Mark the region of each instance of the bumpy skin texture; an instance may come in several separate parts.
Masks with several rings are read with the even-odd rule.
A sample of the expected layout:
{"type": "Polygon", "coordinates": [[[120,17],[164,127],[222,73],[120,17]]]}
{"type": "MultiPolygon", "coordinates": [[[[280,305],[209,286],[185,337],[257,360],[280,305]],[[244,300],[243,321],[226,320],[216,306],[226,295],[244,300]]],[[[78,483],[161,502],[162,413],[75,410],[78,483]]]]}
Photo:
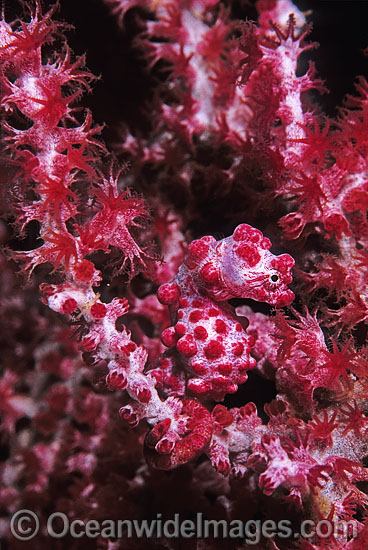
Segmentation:
{"type": "MultiPolygon", "coordinates": [[[[249,355],[254,340],[246,334],[246,318],[238,318],[229,305],[222,303],[232,298],[250,298],[279,307],[289,305],[295,296],[286,286],[292,281],[291,270],[294,264],[293,258],[287,254],[276,256],[270,252],[271,243],[260,231],[246,224],[241,224],[234,231],[233,235],[219,241],[209,235],[194,241],[189,245],[184,262],[173,281],[161,286],[157,292],[160,302],[169,306],[173,325],[162,333],[162,342],[170,348],[174,348],[184,357],[188,378],[187,389],[196,395],[222,401],[226,393],[234,393],[247,379],[246,371],[254,367],[256,363],[249,355]]],[[[164,372],[162,385],[168,384],[175,393],[170,374],[164,372]]],[[[167,372],[167,360],[160,364],[167,372]]],[[[172,358],[173,352],[166,354],[172,358]]]]}
{"type": "MultiPolygon", "coordinates": [[[[250,2],[234,0],[105,0],[133,35],[150,72],[148,90],[153,91],[148,111],[128,92],[143,119],[144,134],[127,126],[117,152],[131,157],[130,172],[108,171],[90,112],[84,118],[75,104],[93,77],[83,67],[83,58],[74,62],[68,48],[50,55],[52,43],[58,45],[63,25],[54,21],[54,9],[42,14],[41,3],[35,0],[21,21],[0,21],[0,110],[3,117],[0,206],[20,233],[8,242],[14,256],[29,273],[30,290],[14,279],[14,265],[0,258],[0,341],[5,372],[0,381],[1,454],[0,471],[1,513],[33,508],[44,521],[44,512],[65,510],[71,519],[151,517],[154,507],[170,516],[181,504],[191,519],[197,510],[210,518],[275,518],[349,520],[359,533],[356,538],[341,532],[337,540],[261,540],[256,550],[289,550],[297,541],[301,549],[366,550],[367,546],[368,366],[367,326],[368,228],[367,220],[368,84],[362,77],[357,84],[357,96],[348,98],[336,121],[330,123],[306,99],[309,88],[322,89],[312,65],[303,75],[297,58],[313,45],[305,43],[305,16],[288,0],[259,0],[259,23],[246,22],[250,2]],[[292,308],[291,271],[294,260],[288,255],[272,256],[269,242],[255,226],[274,234],[274,245],[289,251],[296,263],[292,284],[298,298],[292,308]],[[278,309],[259,313],[251,301],[234,309],[226,302],[235,297],[265,302],[278,309]],[[192,235],[228,234],[236,227],[234,234],[219,241],[210,235],[191,242],[192,235]],[[244,8],[244,25],[232,18],[244,8]],[[35,299],[40,284],[43,304],[35,299]]],[[[126,541],[99,540],[96,549],[126,550],[126,541]]],[[[51,540],[40,532],[34,548],[48,550],[51,540]]],[[[204,539],[192,546],[213,550],[218,541],[204,539]]],[[[176,545],[168,538],[152,543],[172,550],[176,545]]],[[[80,550],[84,544],[79,540],[66,542],[68,550],[80,550]]],[[[5,242],[13,230],[0,225],[0,239],[5,242]]],[[[129,550],[142,550],[140,545],[128,540],[129,550]]],[[[0,537],[7,522],[0,516],[0,537]]],[[[9,548],[17,547],[9,532],[9,548]]]]}

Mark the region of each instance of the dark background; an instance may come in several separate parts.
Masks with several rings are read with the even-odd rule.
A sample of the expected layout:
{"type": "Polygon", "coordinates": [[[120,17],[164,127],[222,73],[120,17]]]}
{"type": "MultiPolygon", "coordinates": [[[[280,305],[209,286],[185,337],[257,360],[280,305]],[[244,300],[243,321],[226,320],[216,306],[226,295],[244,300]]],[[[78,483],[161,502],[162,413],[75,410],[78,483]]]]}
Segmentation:
{"type": "MultiPolygon", "coordinates": [[[[92,109],[94,120],[98,123],[106,122],[103,138],[108,142],[116,137],[113,129],[117,121],[123,120],[133,127],[140,124],[140,108],[143,102],[148,101],[152,83],[138,52],[132,49],[132,40],[138,31],[133,10],[127,13],[124,30],[119,29],[116,18],[112,16],[102,0],[60,0],[59,18],[73,25],[75,29],[67,33],[68,41],[76,56],[87,52],[87,66],[94,74],[102,76],[94,85],[92,94],[84,97],[84,105],[92,109]]],[[[315,62],[319,77],[325,80],[329,93],[316,99],[328,116],[334,117],[346,94],[354,92],[354,82],[357,75],[367,75],[368,57],[363,54],[363,50],[368,47],[368,1],[354,0],[296,0],[297,7],[302,10],[312,10],[312,14],[307,19],[314,24],[308,40],[320,43],[318,50],[309,51],[304,55],[315,62]]],[[[235,17],[255,19],[257,15],[253,1],[238,0],[232,3],[235,17]]],[[[6,18],[8,22],[22,11],[14,0],[5,0],[6,18]]],[[[42,0],[42,4],[47,8],[55,2],[42,0]]]]}

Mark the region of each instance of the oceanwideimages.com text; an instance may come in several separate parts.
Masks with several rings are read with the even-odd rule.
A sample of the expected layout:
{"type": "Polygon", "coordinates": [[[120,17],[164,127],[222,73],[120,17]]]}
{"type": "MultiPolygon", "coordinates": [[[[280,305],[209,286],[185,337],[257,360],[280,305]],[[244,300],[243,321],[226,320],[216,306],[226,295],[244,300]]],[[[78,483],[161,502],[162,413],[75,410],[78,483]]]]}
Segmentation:
{"type": "Polygon", "coordinates": [[[202,513],[197,513],[194,519],[182,519],[177,512],[171,519],[164,519],[159,512],[154,519],[147,520],[127,519],[111,520],[113,519],[95,520],[69,519],[66,514],[59,512],[51,513],[42,526],[38,516],[30,510],[19,510],[11,517],[10,528],[12,534],[16,539],[25,541],[35,538],[40,531],[53,539],[59,539],[69,536],[76,538],[96,538],[100,537],[106,539],[141,538],[153,539],[160,538],[204,538],[243,539],[247,545],[257,545],[261,539],[268,539],[277,537],[287,539],[311,539],[317,537],[321,539],[347,537],[353,538],[357,535],[355,521],[344,521],[332,522],[326,519],[318,521],[306,520],[301,523],[298,529],[294,531],[291,520],[283,519],[277,522],[272,520],[252,520],[244,521],[236,519],[229,521],[223,519],[217,520],[204,518],[202,513]]]}

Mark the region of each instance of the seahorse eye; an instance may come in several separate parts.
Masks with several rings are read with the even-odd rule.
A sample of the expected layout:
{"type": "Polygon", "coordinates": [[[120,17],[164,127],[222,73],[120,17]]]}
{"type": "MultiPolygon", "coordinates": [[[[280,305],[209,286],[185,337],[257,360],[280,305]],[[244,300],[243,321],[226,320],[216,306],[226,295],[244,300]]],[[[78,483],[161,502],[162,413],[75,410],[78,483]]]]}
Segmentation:
{"type": "Polygon", "coordinates": [[[275,273],[270,276],[270,280],[274,283],[278,282],[279,280],[279,275],[275,273]]]}

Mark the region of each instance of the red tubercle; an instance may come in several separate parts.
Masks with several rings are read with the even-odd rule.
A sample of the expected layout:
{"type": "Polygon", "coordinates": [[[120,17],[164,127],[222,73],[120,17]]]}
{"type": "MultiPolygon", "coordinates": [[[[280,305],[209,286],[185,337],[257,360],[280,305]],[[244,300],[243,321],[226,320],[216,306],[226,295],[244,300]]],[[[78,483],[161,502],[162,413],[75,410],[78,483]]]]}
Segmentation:
{"type": "Polygon", "coordinates": [[[203,300],[196,298],[192,301],[192,307],[195,308],[202,308],[206,306],[206,302],[203,300]]]}
{"type": "Polygon", "coordinates": [[[181,338],[180,338],[176,345],[178,351],[186,357],[190,357],[194,356],[197,352],[197,348],[196,344],[192,338],[188,335],[181,338]]]}
{"type": "Polygon", "coordinates": [[[246,262],[250,267],[254,267],[261,259],[259,254],[257,250],[252,246],[246,243],[243,243],[235,248],[235,252],[238,257],[246,262]]]}
{"type": "Polygon", "coordinates": [[[202,363],[193,362],[191,365],[191,369],[198,375],[203,375],[207,373],[209,367],[202,363]]]}
{"type": "Polygon", "coordinates": [[[179,337],[184,336],[187,331],[187,329],[184,323],[182,323],[178,322],[174,327],[176,333],[179,337]]]}
{"type": "Polygon", "coordinates": [[[228,330],[227,327],[226,323],[221,319],[216,319],[215,324],[215,329],[217,333],[222,334],[226,334],[228,330]]]}
{"type": "Polygon", "coordinates": [[[195,327],[193,332],[195,339],[200,340],[206,340],[208,336],[208,333],[205,327],[200,325],[195,327]]]}
{"type": "Polygon", "coordinates": [[[245,224],[239,224],[235,229],[233,233],[233,238],[235,242],[246,241],[249,239],[252,233],[252,229],[249,225],[245,224]]]}
{"type": "Polygon", "coordinates": [[[222,364],[218,365],[217,369],[219,373],[225,376],[229,376],[231,373],[233,369],[233,365],[230,363],[220,363],[222,364]]]}
{"type": "Polygon", "coordinates": [[[225,352],[223,345],[219,342],[215,340],[211,340],[207,345],[204,350],[205,355],[207,359],[212,360],[217,359],[223,356],[225,352]]]}
{"type": "Polygon", "coordinates": [[[193,392],[195,396],[199,395],[199,396],[208,394],[212,388],[211,384],[207,381],[199,378],[193,378],[188,381],[187,387],[189,391],[193,392]]]}
{"type": "Polygon", "coordinates": [[[185,265],[191,270],[195,269],[205,258],[207,256],[209,249],[209,245],[200,239],[201,240],[192,241],[187,250],[187,254],[185,260],[185,265]]]}
{"type": "Polygon", "coordinates": [[[219,276],[218,271],[215,265],[214,266],[211,262],[207,262],[201,269],[199,273],[199,275],[204,282],[210,284],[214,284],[218,282],[219,276]]]}
{"type": "Polygon", "coordinates": [[[179,304],[180,308],[187,308],[189,304],[189,302],[188,298],[184,297],[180,297],[182,298],[179,298],[179,304]]]}
{"type": "Polygon", "coordinates": [[[203,318],[203,312],[200,310],[193,310],[189,315],[189,321],[193,323],[196,323],[203,318]]]}
{"type": "Polygon", "coordinates": [[[229,380],[228,376],[218,375],[216,374],[212,379],[212,387],[215,392],[217,391],[221,392],[222,391],[226,391],[230,385],[230,388],[232,385],[229,380]]]}
{"type": "Polygon", "coordinates": [[[241,356],[244,352],[244,346],[241,342],[237,342],[232,344],[232,351],[235,356],[241,356]]]}
{"type": "Polygon", "coordinates": [[[161,335],[161,339],[163,344],[168,347],[173,347],[176,343],[178,340],[179,336],[176,332],[174,327],[169,327],[163,331],[161,335]]]}
{"type": "Polygon", "coordinates": [[[175,283],[168,283],[163,285],[158,289],[157,294],[158,298],[161,303],[165,305],[169,305],[173,304],[179,300],[180,294],[179,286],[175,283]]]}

